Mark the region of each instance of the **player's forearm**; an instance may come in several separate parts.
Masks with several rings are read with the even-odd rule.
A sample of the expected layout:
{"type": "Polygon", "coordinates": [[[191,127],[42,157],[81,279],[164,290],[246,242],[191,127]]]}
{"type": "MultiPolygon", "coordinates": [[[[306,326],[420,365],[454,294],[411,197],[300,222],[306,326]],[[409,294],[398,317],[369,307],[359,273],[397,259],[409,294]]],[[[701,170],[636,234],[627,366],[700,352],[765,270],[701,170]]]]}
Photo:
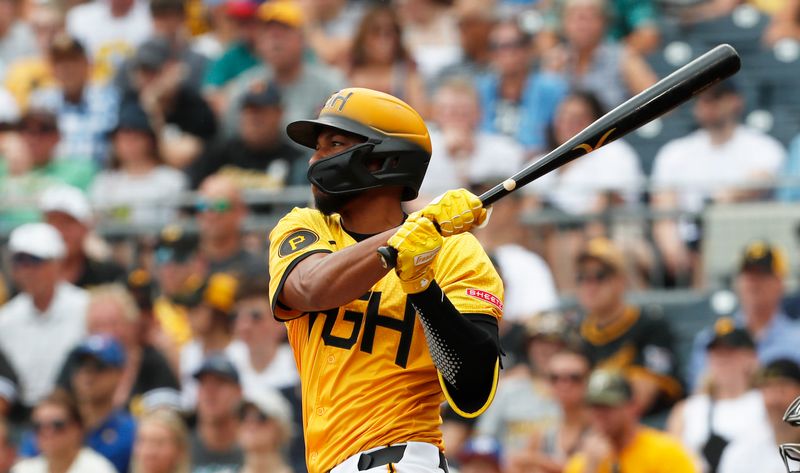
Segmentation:
{"type": "Polygon", "coordinates": [[[289,275],[280,295],[281,302],[292,309],[307,312],[324,310],[345,305],[368,292],[375,283],[385,276],[388,270],[382,266],[377,253],[378,248],[385,245],[388,239],[396,230],[393,229],[374,236],[342,250],[331,253],[313,255],[300,263],[289,275]]]}

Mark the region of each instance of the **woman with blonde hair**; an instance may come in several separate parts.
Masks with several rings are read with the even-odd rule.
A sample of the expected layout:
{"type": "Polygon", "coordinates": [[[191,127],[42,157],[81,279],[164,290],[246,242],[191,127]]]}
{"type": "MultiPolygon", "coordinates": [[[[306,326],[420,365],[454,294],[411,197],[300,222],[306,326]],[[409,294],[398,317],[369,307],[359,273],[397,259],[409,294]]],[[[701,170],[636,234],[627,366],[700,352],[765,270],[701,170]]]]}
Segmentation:
{"type": "Polygon", "coordinates": [[[188,430],[183,420],[176,412],[166,409],[158,409],[145,414],[140,420],[134,447],[131,473],[190,473],[189,448],[189,435],[188,430]]]}

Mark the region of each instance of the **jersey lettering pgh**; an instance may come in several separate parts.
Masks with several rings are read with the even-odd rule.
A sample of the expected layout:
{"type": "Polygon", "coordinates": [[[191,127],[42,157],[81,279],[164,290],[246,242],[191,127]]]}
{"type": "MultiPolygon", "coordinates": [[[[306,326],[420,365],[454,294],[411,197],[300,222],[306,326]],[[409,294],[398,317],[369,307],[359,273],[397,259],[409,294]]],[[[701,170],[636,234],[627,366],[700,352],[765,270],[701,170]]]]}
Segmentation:
{"type": "MultiPolygon", "coordinates": [[[[435,368],[428,351],[422,327],[394,272],[390,272],[373,286],[369,293],[341,307],[310,314],[305,314],[285,306],[277,300],[289,272],[304,258],[314,253],[338,251],[357,242],[342,228],[338,215],[326,216],[313,209],[295,209],[280,221],[270,234],[270,283],[269,292],[276,318],[286,321],[288,336],[300,374],[303,393],[303,417],[306,446],[306,458],[310,473],[325,472],[352,455],[370,448],[408,441],[428,442],[444,449],[441,438],[439,408],[444,399],[435,368]]],[[[434,265],[437,282],[461,314],[484,314],[500,318],[503,290],[499,276],[478,241],[469,233],[447,238],[434,265]],[[474,297],[476,289],[492,297],[474,297]]]]}

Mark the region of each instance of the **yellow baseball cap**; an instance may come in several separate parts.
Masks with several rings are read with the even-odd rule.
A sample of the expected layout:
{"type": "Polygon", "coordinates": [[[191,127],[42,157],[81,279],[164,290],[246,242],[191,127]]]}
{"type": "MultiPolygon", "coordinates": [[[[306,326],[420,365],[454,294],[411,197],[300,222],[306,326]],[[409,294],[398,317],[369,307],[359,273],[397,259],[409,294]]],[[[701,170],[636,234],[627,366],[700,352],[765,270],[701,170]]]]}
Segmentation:
{"type": "Polygon", "coordinates": [[[586,259],[595,259],[617,272],[624,272],[625,266],[625,262],[623,254],[619,248],[609,239],[602,237],[597,237],[589,240],[580,251],[577,258],[577,262],[581,262],[586,259]]]}
{"type": "Polygon", "coordinates": [[[772,274],[781,278],[785,278],[788,273],[788,261],[786,256],[782,249],[765,241],[758,240],[750,243],[746,246],[741,259],[740,268],[740,272],[755,270],[772,274]]]}
{"type": "Polygon", "coordinates": [[[304,23],[303,13],[299,6],[292,0],[270,0],[263,3],[258,9],[256,13],[257,18],[264,23],[273,22],[280,23],[293,28],[301,28],[304,23]]]}

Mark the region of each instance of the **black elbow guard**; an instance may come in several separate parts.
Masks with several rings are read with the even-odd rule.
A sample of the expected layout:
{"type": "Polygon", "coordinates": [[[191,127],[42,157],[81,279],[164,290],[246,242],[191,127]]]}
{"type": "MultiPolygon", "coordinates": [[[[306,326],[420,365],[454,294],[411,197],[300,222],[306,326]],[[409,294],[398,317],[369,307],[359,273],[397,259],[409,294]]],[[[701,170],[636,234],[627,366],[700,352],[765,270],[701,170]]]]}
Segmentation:
{"type": "Polygon", "coordinates": [[[478,416],[488,406],[493,396],[498,376],[500,353],[497,322],[495,318],[485,314],[460,314],[434,281],[427,290],[420,293],[409,295],[409,299],[420,317],[431,357],[442,378],[445,395],[459,414],[468,417],[478,416]]]}

